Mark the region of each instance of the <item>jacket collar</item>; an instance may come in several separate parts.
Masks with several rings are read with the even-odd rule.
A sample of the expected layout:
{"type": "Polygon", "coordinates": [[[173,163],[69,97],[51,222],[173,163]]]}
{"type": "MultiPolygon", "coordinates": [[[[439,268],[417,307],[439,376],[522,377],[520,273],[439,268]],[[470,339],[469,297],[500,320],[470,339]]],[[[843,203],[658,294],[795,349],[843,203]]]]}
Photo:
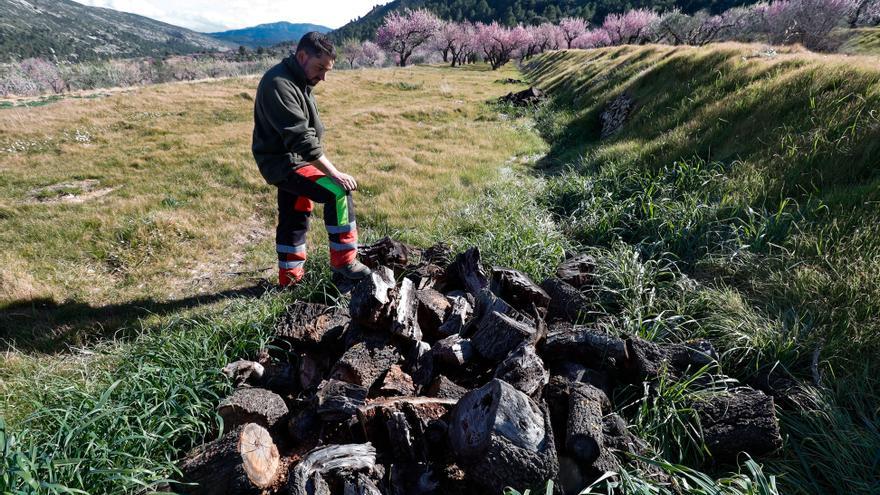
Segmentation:
{"type": "Polygon", "coordinates": [[[305,92],[310,93],[314,86],[308,84],[304,70],[296,59],[294,54],[292,53],[283,60],[285,64],[291,72],[294,78],[296,85],[305,92]]]}

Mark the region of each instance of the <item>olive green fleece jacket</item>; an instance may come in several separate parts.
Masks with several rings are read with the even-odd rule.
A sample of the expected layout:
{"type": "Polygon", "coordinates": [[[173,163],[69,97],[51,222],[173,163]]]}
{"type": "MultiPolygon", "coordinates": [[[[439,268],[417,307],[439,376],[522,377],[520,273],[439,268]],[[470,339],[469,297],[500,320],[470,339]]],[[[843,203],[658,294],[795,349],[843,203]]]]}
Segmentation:
{"type": "Polygon", "coordinates": [[[268,183],[275,184],[284,181],[292,170],[317,160],[323,153],[321,140],[324,130],[317,109],[312,87],[308,83],[304,72],[295,57],[291,55],[267,71],[259,83],[255,99],[252,152],[262,175],[268,183]]]}

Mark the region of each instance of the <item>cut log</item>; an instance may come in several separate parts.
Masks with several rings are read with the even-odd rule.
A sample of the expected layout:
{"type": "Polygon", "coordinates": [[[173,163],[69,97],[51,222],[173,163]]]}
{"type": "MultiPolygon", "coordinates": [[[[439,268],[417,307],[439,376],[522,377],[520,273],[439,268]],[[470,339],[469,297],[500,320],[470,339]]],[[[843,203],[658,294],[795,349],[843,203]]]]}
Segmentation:
{"type": "Polygon", "coordinates": [[[458,464],[463,467],[471,479],[491,493],[500,493],[505,486],[530,487],[542,485],[549,479],[555,479],[558,471],[557,454],[547,413],[527,396],[502,380],[495,379],[482,387],[465,394],[454,409],[449,426],[449,439],[458,464]]]}
{"type": "Polygon", "coordinates": [[[533,343],[537,337],[536,327],[517,321],[510,316],[494,311],[482,319],[476,332],[471,339],[475,349],[485,358],[496,363],[501,361],[512,351],[524,343],[533,343]]]}
{"type": "Polygon", "coordinates": [[[362,386],[334,379],[330,379],[322,383],[318,388],[316,396],[317,400],[317,413],[322,419],[329,420],[339,420],[344,419],[356,414],[358,407],[364,405],[368,392],[366,388],[362,386]]]}
{"type": "Polygon", "coordinates": [[[551,369],[551,375],[557,375],[571,382],[581,382],[589,384],[603,391],[610,398],[612,389],[611,380],[607,372],[590,368],[579,363],[569,362],[561,362],[551,369]]]}
{"type": "Polygon", "coordinates": [[[466,293],[459,291],[453,291],[446,296],[450,304],[448,315],[445,320],[438,328],[438,335],[440,338],[455,334],[462,332],[473,314],[473,306],[466,293]]]}
{"type": "Polygon", "coordinates": [[[452,256],[453,254],[451,249],[447,244],[440,242],[422,251],[421,261],[441,266],[447,266],[453,260],[452,256]]]}
{"type": "Polygon", "coordinates": [[[549,381],[549,372],[544,366],[543,360],[538,355],[533,344],[523,344],[513,351],[500,363],[495,372],[495,378],[501,379],[530,396],[535,396],[549,381]]]}
{"type": "Polygon", "coordinates": [[[468,392],[467,389],[458,385],[441,374],[433,381],[426,391],[427,396],[432,397],[458,400],[468,392]]]}
{"type": "Polygon", "coordinates": [[[556,277],[579,289],[584,286],[593,284],[597,266],[596,261],[592,256],[585,254],[578,254],[562,262],[558,267],[556,273],[556,277]]]}
{"type": "Polygon", "coordinates": [[[374,469],[376,460],[376,452],[372,445],[368,443],[363,444],[329,445],[317,448],[306,454],[303,458],[291,471],[288,487],[290,495],[311,495],[309,491],[309,481],[315,474],[322,475],[343,470],[350,471],[370,471],[374,469]]]}
{"type": "Polygon", "coordinates": [[[419,303],[416,288],[412,280],[404,278],[401,283],[395,305],[394,310],[394,316],[391,327],[392,333],[413,341],[420,341],[422,338],[422,331],[419,325],[418,318],[418,311],[419,303]]]}
{"type": "Polygon", "coordinates": [[[547,316],[549,320],[560,319],[572,322],[576,322],[584,318],[589,312],[590,306],[588,301],[584,295],[575,287],[560,279],[555,277],[550,277],[541,283],[541,288],[544,289],[551,299],[548,309],[547,316]]]}
{"type": "Polygon", "coordinates": [[[297,301],[289,307],[276,326],[275,335],[275,345],[282,347],[282,343],[299,350],[303,347],[329,346],[337,344],[350,320],[348,312],[343,309],[330,307],[320,304],[297,301]]]}
{"type": "Polygon", "coordinates": [[[348,349],[334,366],[330,373],[331,378],[348,382],[370,389],[376,383],[378,379],[386,373],[390,367],[400,361],[400,355],[393,346],[373,347],[363,343],[358,343],[348,349]]]}
{"type": "Polygon", "coordinates": [[[181,463],[180,467],[184,483],[196,483],[198,486],[180,486],[184,493],[213,495],[234,494],[257,494],[277,483],[284,474],[283,469],[279,469],[281,465],[279,453],[268,431],[257,424],[247,424],[232,431],[212,442],[198,447],[189,453],[181,463]]]}
{"type": "Polygon", "coordinates": [[[487,276],[480,263],[480,253],[478,248],[474,247],[464,252],[457,255],[455,259],[447,268],[447,287],[452,289],[461,288],[465,290],[476,297],[483,289],[487,289],[489,285],[487,276]]]}
{"type": "Polygon", "coordinates": [[[782,444],[779,427],[775,414],[775,408],[773,398],[759,391],[744,386],[704,400],[694,402],[693,407],[699,418],[705,444],[712,456],[721,462],[735,460],[739,453],[746,452],[754,458],[778,450],[782,444]]]}
{"type": "Polygon", "coordinates": [[[245,360],[238,360],[228,364],[220,371],[233,381],[234,386],[239,387],[246,384],[255,385],[259,384],[265,371],[264,367],[257,362],[245,360]]]}
{"type": "Polygon", "coordinates": [[[296,395],[300,390],[300,382],[296,367],[289,362],[289,356],[285,359],[276,359],[272,357],[269,349],[263,348],[258,352],[257,362],[263,367],[264,371],[262,378],[258,384],[261,388],[266,388],[284,396],[296,395]]]}
{"type": "Polygon", "coordinates": [[[682,344],[656,344],[637,337],[632,337],[626,340],[626,346],[627,356],[626,367],[630,372],[630,379],[634,381],[649,380],[657,377],[662,369],[666,369],[676,376],[688,370],[695,371],[714,362],[717,358],[717,354],[709,342],[704,341],[682,344]]]}
{"type": "Polygon", "coordinates": [[[395,283],[393,271],[386,266],[377,266],[369,276],[360,281],[353,290],[349,307],[351,318],[369,328],[379,329],[386,328],[391,320],[392,303],[395,296],[395,283]]]}
{"type": "Polygon", "coordinates": [[[433,338],[439,338],[441,334],[437,333],[441,325],[445,322],[452,307],[451,302],[440,292],[432,288],[417,290],[416,296],[418,303],[418,322],[419,326],[426,335],[433,338]]]}
{"type": "Polygon", "coordinates": [[[491,291],[509,303],[521,312],[530,312],[533,306],[546,309],[550,301],[549,295],[526,275],[516,270],[496,267],[492,271],[492,276],[490,285],[491,291]]]}
{"type": "Polygon", "coordinates": [[[406,266],[409,262],[413,248],[405,244],[386,236],[377,242],[371,245],[358,247],[358,258],[365,264],[371,268],[376,268],[380,266],[389,266],[395,268],[401,268],[406,266]]]}
{"type": "Polygon", "coordinates": [[[304,408],[290,418],[287,425],[288,434],[292,442],[296,445],[314,445],[318,437],[321,425],[321,421],[315,409],[314,404],[313,406],[304,408]]]}
{"type": "Polygon", "coordinates": [[[410,396],[415,394],[415,387],[412,378],[402,370],[400,366],[395,364],[386,372],[379,390],[379,395],[384,397],[399,396],[410,396]]]}
{"type": "Polygon", "coordinates": [[[624,340],[587,326],[579,325],[572,325],[567,322],[559,322],[551,325],[547,336],[542,345],[542,355],[555,361],[570,360],[582,363],[595,368],[607,367],[612,368],[625,363],[627,358],[627,346],[624,340]]]}
{"type": "Polygon", "coordinates": [[[604,443],[602,431],[603,409],[609,408],[608,399],[602,391],[587,384],[576,382],[572,384],[569,400],[569,413],[567,425],[566,448],[567,453],[584,464],[592,464],[599,456],[604,443]]]}
{"type": "Polygon", "coordinates": [[[218,405],[217,411],[224,421],[224,432],[231,431],[240,426],[250,423],[258,424],[264,428],[271,429],[288,414],[288,409],[283,399],[278,395],[268,390],[260,388],[238,388],[218,405]]]}
{"type": "Polygon", "coordinates": [[[432,347],[432,354],[437,362],[448,366],[459,367],[467,363],[473,358],[474,348],[471,341],[462,337],[458,334],[454,334],[444,339],[437,341],[432,347]]]}

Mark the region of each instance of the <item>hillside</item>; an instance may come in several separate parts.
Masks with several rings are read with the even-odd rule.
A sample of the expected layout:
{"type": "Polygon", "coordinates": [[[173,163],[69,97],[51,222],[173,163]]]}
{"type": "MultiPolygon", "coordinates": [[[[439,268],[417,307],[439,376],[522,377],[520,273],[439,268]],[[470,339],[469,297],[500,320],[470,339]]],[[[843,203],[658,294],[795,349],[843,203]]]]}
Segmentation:
{"type": "MultiPolygon", "coordinates": [[[[701,48],[650,46],[549,53],[537,57],[525,71],[530,80],[553,95],[553,102],[537,113],[538,127],[553,147],[541,166],[550,183],[543,202],[555,212],[561,227],[573,241],[593,248],[612,282],[603,296],[616,315],[613,328],[662,340],[710,338],[721,352],[722,372],[743,382],[758,384],[776,397],[788,439],[782,453],[764,468],[780,475],[781,493],[877,493],[876,455],[880,448],[878,417],[880,333],[880,160],[880,72],[876,57],[821,56],[809,53],[767,51],[755,45],[724,44],[701,48]],[[611,122],[623,123],[617,132],[609,132],[611,122]]],[[[672,456],[684,448],[677,442],[662,447],[672,456]]]]}
{"type": "Polygon", "coordinates": [[[212,33],[208,33],[213,37],[231,43],[254,48],[259,47],[269,47],[280,43],[291,42],[297,42],[306,32],[315,31],[325,33],[331,31],[329,27],[313,24],[301,23],[277,22],[240,29],[212,33]]]}
{"type": "Polygon", "coordinates": [[[590,20],[594,23],[600,23],[608,13],[622,12],[632,8],[647,7],[662,10],[678,7],[688,14],[703,9],[717,13],[739,5],[755,3],[751,0],[568,0],[559,1],[537,0],[457,0],[448,2],[437,0],[395,0],[383,5],[378,5],[365,15],[333,31],[333,35],[338,41],[347,38],[367,39],[372,38],[386,15],[394,10],[425,8],[433,12],[443,19],[460,22],[465,20],[488,23],[496,20],[510,26],[520,23],[527,24],[539,24],[543,22],[556,22],[565,16],[579,16],[590,20]]]}
{"type": "Polygon", "coordinates": [[[68,0],[0,0],[0,60],[19,60],[31,57],[57,58],[61,60],[81,60],[163,55],[167,53],[190,53],[199,51],[228,49],[231,45],[206,35],[137,15],[104,8],[90,7],[68,0]]]}

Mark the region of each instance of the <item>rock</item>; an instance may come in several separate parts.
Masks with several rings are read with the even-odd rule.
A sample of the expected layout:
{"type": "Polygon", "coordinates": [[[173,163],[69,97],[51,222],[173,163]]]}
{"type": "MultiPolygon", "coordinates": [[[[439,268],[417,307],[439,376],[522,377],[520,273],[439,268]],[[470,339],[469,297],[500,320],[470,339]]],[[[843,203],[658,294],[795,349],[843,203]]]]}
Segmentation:
{"type": "Polygon", "coordinates": [[[613,99],[604,109],[600,116],[602,123],[601,138],[605,139],[619,132],[628,118],[630,113],[634,106],[634,102],[632,98],[626,94],[622,93],[613,99]]]}

